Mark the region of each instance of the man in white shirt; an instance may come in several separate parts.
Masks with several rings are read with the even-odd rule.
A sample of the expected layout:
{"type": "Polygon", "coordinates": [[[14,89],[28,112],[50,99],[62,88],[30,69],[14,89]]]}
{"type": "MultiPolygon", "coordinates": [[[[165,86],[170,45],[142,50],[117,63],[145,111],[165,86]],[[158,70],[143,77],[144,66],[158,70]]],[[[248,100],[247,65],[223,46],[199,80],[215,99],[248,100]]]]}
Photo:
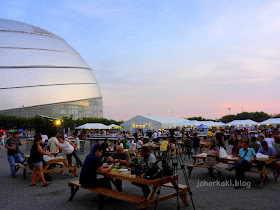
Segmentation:
{"type": "Polygon", "coordinates": [[[77,133],[73,133],[74,143],[75,146],[79,151],[80,147],[80,141],[77,135],[77,133]]]}
{"type": "Polygon", "coordinates": [[[129,147],[131,150],[136,150],[136,147],[135,138],[133,138],[128,142],[126,143],[129,147]]]}
{"type": "Polygon", "coordinates": [[[153,140],[157,139],[157,132],[155,131],[152,135],[152,139],[155,139],[153,140]]]}
{"type": "Polygon", "coordinates": [[[4,142],[4,138],[5,138],[3,134],[4,133],[0,133],[0,146],[4,146],[5,145],[4,142]]]}
{"type": "Polygon", "coordinates": [[[68,136],[66,132],[63,137],[64,137],[64,140],[68,140],[68,136]]]}
{"type": "Polygon", "coordinates": [[[142,137],[138,140],[137,145],[137,149],[141,149],[143,145],[143,137],[142,137]]]}
{"type": "Polygon", "coordinates": [[[45,144],[45,140],[48,140],[48,136],[44,134],[41,135],[42,139],[42,144],[44,145],[45,144]]]}
{"type": "Polygon", "coordinates": [[[275,144],[274,139],[270,137],[272,137],[272,134],[268,134],[268,138],[265,138],[265,140],[268,144],[269,147],[273,147],[273,144],[275,144]]]}
{"type": "MultiPolygon", "coordinates": [[[[51,153],[56,150],[57,146],[59,146],[59,143],[57,138],[58,134],[57,133],[52,137],[50,138],[47,144],[47,146],[49,149],[49,150],[51,153]]],[[[59,152],[60,151],[55,151],[57,152],[53,153],[55,157],[56,157],[59,152]]]]}
{"type": "Polygon", "coordinates": [[[161,131],[159,130],[157,134],[157,137],[161,137],[161,131]]]}

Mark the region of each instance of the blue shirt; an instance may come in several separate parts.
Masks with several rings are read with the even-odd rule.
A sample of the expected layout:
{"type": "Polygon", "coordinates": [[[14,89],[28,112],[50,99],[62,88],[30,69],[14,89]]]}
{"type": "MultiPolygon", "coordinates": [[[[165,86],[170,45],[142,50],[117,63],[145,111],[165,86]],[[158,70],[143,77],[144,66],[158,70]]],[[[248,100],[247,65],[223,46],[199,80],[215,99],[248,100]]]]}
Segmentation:
{"type": "Polygon", "coordinates": [[[241,157],[248,161],[248,162],[253,158],[255,154],[255,150],[252,148],[247,148],[247,150],[244,150],[242,147],[239,151],[239,157],[241,157]],[[245,157],[244,156],[246,152],[247,151],[248,151],[245,157]]]}
{"type": "Polygon", "coordinates": [[[269,156],[273,156],[271,155],[276,154],[276,152],[274,148],[270,147],[268,147],[268,150],[264,150],[261,146],[261,148],[259,148],[258,153],[267,154],[269,156]]]}
{"type": "Polygon", "coordinates": [[[93,150],[96,145],[100,145],[101,147],[101,144],[100,144],[96,142],[97,143],[94,143],[91,149],[90,153],[93,153],[93,150]]]}

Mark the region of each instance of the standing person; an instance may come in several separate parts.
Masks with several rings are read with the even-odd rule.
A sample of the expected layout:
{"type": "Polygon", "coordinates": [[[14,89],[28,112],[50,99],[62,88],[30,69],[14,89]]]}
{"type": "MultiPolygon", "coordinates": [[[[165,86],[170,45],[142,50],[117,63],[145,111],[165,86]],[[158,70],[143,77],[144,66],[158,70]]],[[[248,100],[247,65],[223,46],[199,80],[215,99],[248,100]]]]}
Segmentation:
{"type": "Polygon", "coordinates": [[[5,137],[4,137],[3,133],[0,133],[0,146],[4,146],[5,145],[4,141],[5,137]]]}
{"type": "Polygon", "coordinates": [[[219,147],[224,147],[222,148],[226,149],[225,142],[225,135],[224,134],[225,130],[223,129],[222,128],[221,132],[216,133],[215,136],[217,142],[219,147]]]}
{"type": "Polygon", "coordinates": [[[23,141],[20,141],[19,138],[19,134],[18,132],[14,132],[12,136],[12,138],[8,139],[5,145],[5,148],[9,149],[7,150],[8,156],[8,160],[10,164],[11,177],[14,178],[16,178],[15,173],[15,164],[16,162],[19,163],[23,162],[22,156],[21,156],[19,148],[23,143],[23,141]]]}
{"type": "Polygon", "coordinates": [[[53,135],[54,136],[50,138],[47,144],[48,147],[50,152],[56,157],[59,152],[59,151],[56,151],[56,149],[59,143],[57,138],[58,134],[59,133],[56,133],[53,135]],[[57,152],[53,153],[55,151],[57,152]]]}
{"type": "Polygon", "coordinates": [[[197,136],[197,133],[193,133],[193,155],[195,155],[199,154],[200,150],[200,137],[197,136]]]}
{"type": "Polygon", "coordinates": [[[213,173],[214,171],[213,166],[217,164],[218,162],[217,160],[219,156],[219,154],[217,150],[217,148],[215,144],[213,144],[209,147],[211,148],[207,151],[207,156],[205,160],[205,164],[204,164],[208,169],[210,176],[211,179],[215,178],[213,173]]]}
{"type": "Polygon", "coordinates": [[[105,177],[100,179],[97,179],[97,171],[101,174],[108,173],[111,169],[111,165],[107,168],[102,167],[101,154],[102,156],[102,150],[100,145],[96,145],[98,146],[95,146],[92,152],[88,155],[87,156],[85,160],[81,171],[80,178],[79,180],[81,185],[84,187],[102,187],[110,189],[112,189],[111,186],[110,179],[105,177]]]}
{"type": "MultiPolygon", "coordinates": [[[[75,148],[74,144],[70,141],[65,141],[61,135],[58,135],[58,142],[59,142],[56,150],[54,151],[56,152],[61,148],[66,155],[68,160],[68,164],[71,165],[72,165],[72,156],[74,156],[78,164],[82,167],[82,162],[79,157],[77,153],[77,148],[75,148]]],[[[71,173],[68,174],[71,175],[71,173]]]]}
{"type": "Polygon", "coordinates": [[[80,147],[80,141],[77,135],[77,133],[73,133],[74,143],[75,146],[79,151],[80,147]]]}
{"type": "Polygon", "coordinates": [[[32,172],[30,186],[37,186],[39,185],[35,183],[37,174],[38,172],[39,178],[40,178],[42,182],[44,187],[45,187],[51,184],[50,182],[46,182],[44,177],[43,170],[43,155],[46,155],[51,156],[51,153],[47,152],[44,152],[41,146],[40,145],[42,142],[42,138],[39,134],[34,137],[34,141],[30,152],[30,159],[33,164],[33,170],[32,172]]]}
{"type": "Polygon", "coordinates": [[[137,142],[137,149],[141,149],[143,145],[143,137],[141,137],[137,142]]]}

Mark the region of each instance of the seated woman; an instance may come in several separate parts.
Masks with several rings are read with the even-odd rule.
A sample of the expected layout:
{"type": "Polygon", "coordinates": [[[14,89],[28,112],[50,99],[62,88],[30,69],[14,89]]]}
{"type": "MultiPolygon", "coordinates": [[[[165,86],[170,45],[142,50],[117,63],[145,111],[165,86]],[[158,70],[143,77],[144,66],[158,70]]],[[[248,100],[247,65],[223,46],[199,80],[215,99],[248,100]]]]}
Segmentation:
{"type": "Polygon", "coordinates": [[[43,162],[43,155],[46,155],[51,156],[49,152],[44,152],[41,146],[40,145],[42,142],[42,138],[39,134],[34,137],[34,141],[30,152],[30,161],[34,164],[33,169],[31,177],[31,181],[30,186],[37,186],[39,185],[35,183],[36,179],[37,171],[39,176],[39,177],[43,183],[43,186],[47,186],[52,183],[48,182],[46,182],[44,177],[43,170],[43,166],[42,168],[43,162]]]}
{"type": "Polygon", "coordinates": [[[238,156],[239,155],[239,151],[242,147],[242,142],[240,141],[238,141],[238,145],[232,147],[232,155],[234,156],[238,156]]]}
{"type": "Polygon", "coordinates": [[[211,148],[207,151],[207,158],[206,156],[205,164],[204,164],[208,169],[210,174],[210,178],[215,178],[213,174],[214,168],[213,170],[213,166],[217,164],[218,163],[217,158],[219,157],[219,153],[217,149],[217,146],[213,144],[209,147],[211,148]]]}

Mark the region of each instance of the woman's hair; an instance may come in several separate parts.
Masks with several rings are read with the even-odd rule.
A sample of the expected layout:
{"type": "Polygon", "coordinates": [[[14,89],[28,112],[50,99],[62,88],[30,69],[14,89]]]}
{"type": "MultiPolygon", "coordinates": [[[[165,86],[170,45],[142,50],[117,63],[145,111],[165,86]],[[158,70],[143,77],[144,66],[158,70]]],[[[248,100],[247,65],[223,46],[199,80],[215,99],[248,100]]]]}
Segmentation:
{"type": "Polygon", "coordinates": [[[34,138],[33,144],[35,144],[39,141],[43,139],[42,138],[41,135],[35,135],[34,138]]]}

